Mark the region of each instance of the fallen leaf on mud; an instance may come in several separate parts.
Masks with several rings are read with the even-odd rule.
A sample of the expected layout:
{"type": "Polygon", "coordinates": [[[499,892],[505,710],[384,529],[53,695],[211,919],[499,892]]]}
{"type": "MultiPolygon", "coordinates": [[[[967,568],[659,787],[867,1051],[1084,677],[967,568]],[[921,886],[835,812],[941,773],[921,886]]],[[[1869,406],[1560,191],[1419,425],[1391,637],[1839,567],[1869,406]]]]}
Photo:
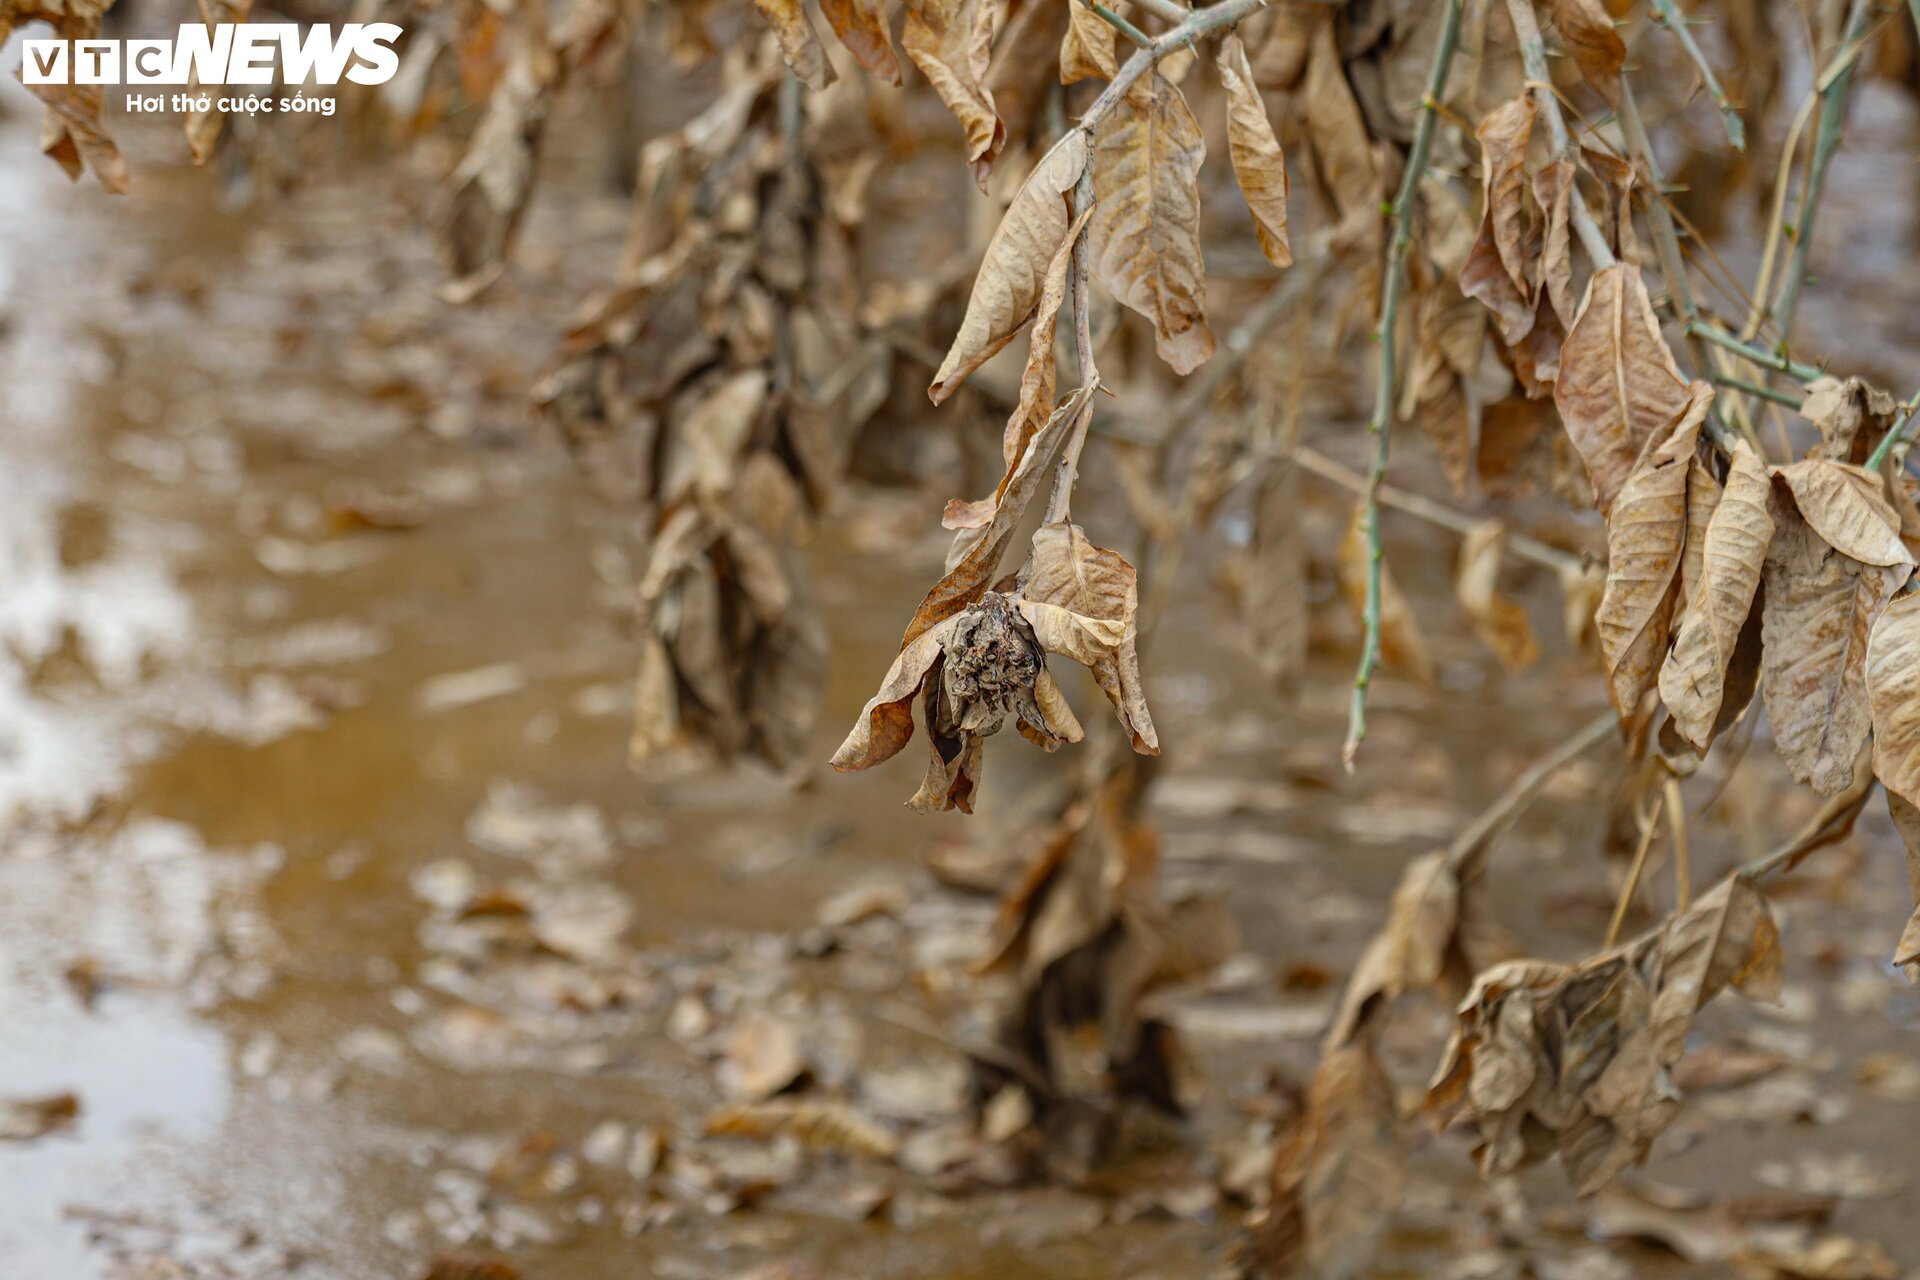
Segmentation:
{"type": "Polygon", "coordinates": [[[821,1100],[766,1101],[729,1107],[708,1116],[704,1131],[714,1136],[766,1139],[792,1137],[812,1148],[880,1159],[891,1159],[898,1151],[898,1142],[892,1132],[842,1102],[821,1100]]]}
{"type": "Polygon", "coordinates": [[[80,1109],[79,1099],[74,1093],[61,1093],[37,1098],[21,1099],[0,1099],[0,1141],[23,1141],[37,1138],[54,1131],[69,1128],[76,1122],[80,1109]]]}
{"type": "Polygon", "coordinates": [[[719,1084],[731,1096],[751,1101],[764,1100],[792,1086],[806,1072],[807,1064],[796,1028],[787,1021],[761,1011],[751,1011],[740,1017],[728,1035],[718,1073],[719,1084]]]}

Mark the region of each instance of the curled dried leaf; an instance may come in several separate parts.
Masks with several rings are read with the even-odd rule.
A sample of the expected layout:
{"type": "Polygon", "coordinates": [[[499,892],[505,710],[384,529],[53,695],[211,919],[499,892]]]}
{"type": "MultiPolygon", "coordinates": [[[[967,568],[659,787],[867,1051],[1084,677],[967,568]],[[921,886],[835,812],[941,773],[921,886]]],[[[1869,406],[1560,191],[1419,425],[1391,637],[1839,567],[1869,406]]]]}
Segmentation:
{"type": "Polygon", "coordinates": [[[1427,1097],[1427,1110],[1441,1126],[1462,1115],[1473,1116],[1482,1138],[1476,1155],[1484,1173],[1501,1175],[1557,1153],[1576,1191],[1588,1195],[1640,1160],[1676,1115],[1682,1098],[1670,1072],[1683,1054],[1692,1021],[1707,1001],[1731,984],[1763,999],[1777,991],[1780,961],[1777,930],[1764,900],[1750,884],[1730,878],[1652,933],[1572,967],[1530,959],[1497,965],[1480,974],[1459,1009],[1455,1033],[1427,1097]]]}
{"type": "Polygon", "coordinates": [[[1652,448],[1624,484],[1608,517],[1608,573],[1606,589],[1595,620],[1615,709],[1625,723],[1638,723],[1642,701],[1655,682],[1666,653],[1686,538],[1688,476],[1701,425],[1714,396],[1711,385],[1695,381],[1685,408],[1656,448],[1652,448]]]}
{"type": "Polygon", "coordinates": [[[987,246],[960,328],[928,391],[935,405],[945,400],[970,373],[1008,344],[1039,306],[1049,266],[1072,226],[1065,196],[1078,180],[1087,160],[1085,136],[1080,130],[1071,130],[1042,158],[1020,188],[987,246]]]}
{"type": "Polygon", "coordinates": [[[818,91],[833,83],[836,77],[806,8],[805,0],[754,0],[755,5],[774,32],[786,64],[809,88],[818,91]]]}
{"type": "Polygon", "coordinates": [[[1290,191],[1284,156],[1251,69],[1244,45],[1236,34],[1224,41],[1216,64],[1227,96],[1229,156],[1239,185],[1255,221],[1256,232],[1263,252],[1272,265],[1285,268],[1293,263],[1288,237],[1286,202],[1290,191]]]}
{"type": "Polygon", "coordinates": [[[1704,754],[1719,726],[1730,667],[1753,606],[1775,527],[1769,508],[1771,487],[1765,467],[1751,447],[1743,441],[1736,443],[1724,491],[1706,527],[1697,585],[1687,595],[1674,646],[1660,672],[1660,692],[1678,731],[1697,750],[1704,754]]]}
{"type": "Polygon", "coordinates": [[[1044,648],[1091,667],[1114,655],[1134,627],[1137,604],[1137,576],[1133,566],[1117,553],[1092,545],[1079,525],[1063,522],[1044,525],[1035,533],[1028,577],[1020,592],[1019,607],[1044,648]]]}
{"type": "Polygon", "coordinates": [[[1119,71],[1115,51],[1115,31],[1083,0],[1069,0],[1069,28],[1062,40],[1060,55],[1060,80],[1064,85],[1094,78],[1111,81],[1119,71]]]}
{"type": "Polygon", "coordinates": [[[909,0],[901,45],[926,76],[946,106],[960,122],[967,137],[967,159],[974,167],[976,178],[984,187],[986,176],[1005,143],[1006,132],[985,82],[990,65],[995,16],[1002,0],[909,0]]]}
{"type": "Polygon", "coordinates": [[[881,0],[820,0],[820,9],[842,44],[865,70],[896,85],[903,83],[901,69],[893,47],[881,0]]]}

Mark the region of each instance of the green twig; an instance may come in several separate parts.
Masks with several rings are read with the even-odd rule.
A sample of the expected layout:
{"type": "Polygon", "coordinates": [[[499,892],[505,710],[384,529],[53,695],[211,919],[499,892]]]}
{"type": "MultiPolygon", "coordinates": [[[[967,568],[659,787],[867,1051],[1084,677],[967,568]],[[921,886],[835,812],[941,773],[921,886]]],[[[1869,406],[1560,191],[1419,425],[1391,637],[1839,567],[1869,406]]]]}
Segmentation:
{"type": "Polygon", "coordinates": [[[1170,23],[1177,24],[1185,22],[1193,15],[1187,7],[1170,0],[1134,0],[1138,7],[1157,16],[1170,23]]]}
{"type": "Polygon", "coordinates": [[[1688,27],[1685,17],[1678,9],[1673,0],[1651,0],[1654,21],[1672,32],[1700,73],[1705,87],[1714,100],[1720,113],[1731,144],[1736,150],[1745,151],[1744,123],[1737,109],[1728,97],[1688,27]]]}
{"type": "Polygon", "coordinates": [[[1804,398],[1749,381],[1715,373],[1711,380],[1720,385],[1797,410],[1803,405],[1804,398]]]}
{"type": "Polygon", "coordinates": [[[1821,370],[1792,360],[1784,354],[1768,351],[1741,341],[1730,334],[1704,321],[1694,321],[1688,325],[1688,332],[1751,362],[1805,383],[1823,375],[1821,370]]]}
{"type": "Polygon", "coordinates": [[[1096,0],[1083,0],[1087,8],[1111,26],[1123,36],[1137,46],[1144,49],[1152,47],[1153,39],[1115,11],[1096,0]]]}
{"type": "Polygon", "coordinates": [[[1798,299],[1808,273],[1814,226],[1830,161],[1839,141],[1848,97],[1872,0],[1852,0],[1844,31],[1841,52],[1822,78],[1819,90],[1820,116],[1806,185],[1802,194],[1789,264],[1768,317],[1783,344],[1790,338],[1798,299]]]}
{"type": "Polygon", "coordinates": [[[1362,652],[1354,681],[1348,732],[1342,755],[1349,771],[1366,730],[1365,706],[1369,684],[1379,661],[1381,646],[1381,601],[1384,554],[1381,537],[1379,492],[1388,464],[1392,424],[1397,402],[1396,331],[1400,297],[1406,274],[1406,259],[1413,241],[1412,226],[1420,181],[1427,167],[1436,117],[1458,42],[1463,0],[1446,0],[1443,23],[1432,63],[1418,121],[1398,191],[1388,214],[1395,224],[1387,255],[1379,333],[1380,349],[1374,408],[1369,427],[1375,438],[1375,450],[1368,476],[1364,508],[1369,555],[1362,652]]]}
{"type": "MultiPolygon", "coordinates": [[[[1894,448],[1911,434],[1917,420],[1920,420],[1920,392],[1916,392],[1914,403],[1915,407],[1897,427],[1889,430],[1869,457],[1866,464],[1868,470],[1878,471],[1894,448]]],[[[1920,0],[1914,0],[1915,5],[1920,6],[1920,0]]]]}

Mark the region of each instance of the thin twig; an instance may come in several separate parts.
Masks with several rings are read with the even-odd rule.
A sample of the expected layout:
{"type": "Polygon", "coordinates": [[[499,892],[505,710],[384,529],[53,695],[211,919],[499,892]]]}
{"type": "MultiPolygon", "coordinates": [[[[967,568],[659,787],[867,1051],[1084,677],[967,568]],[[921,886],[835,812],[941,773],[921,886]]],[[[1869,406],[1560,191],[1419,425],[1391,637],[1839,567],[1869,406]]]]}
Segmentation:
{"type": "Polygon", "coordinates": [[[1670,775],[1666,780],[1664,790],[1670,829],[1674,847],[1675,891],[1675,912],[1684,913],[1691,906],[1691,880],[1688,835],[1684,804],[1678,777],[1670,775]]]}
{"type": "Polygon", "coordinates": [[[1768,316],[1782,344],[1789,341],[1800,293],[1808,273],[1814,225],[1830,161],[1838,143],[1863,32],[1873,0],[1852,0],[1843,36],[1842,49],[1835,64],[1824,74],[1820,94],[1820,117],[1806,185],[1803,193],[1788,267],[1768,316]]]}
{"type": "MultiPolygon", "coordinates": [[[[1680,316],[1699,372],[1711,374],[1715,368],[1709,353],[1690,327],[1701,318],[1692,293],[1671,212],[1665,199],[1652,199],[1647,202],[1649,222],[1671,300],[1680,316]]],[[[1619,117],[1627,143],[1646,170],[1649,191],[1659,193],[1663,179],[1632,90],[1623,76],[1620,86],[1619,117]]],[[[1711,439],[1731,456],[1734,438],[1717,414],[1710,412],[1706,425],[1711,439]]]]}
{"type": "Polygon", "coordinates": [[[1776,390],[1767,386],[1738,378],[1715,373],[1711,380],[1719,385],[1797,410],[1801,407],[1804,401],[1803,397],[1776,390]]]}
{"type": "MultiPolygon", "coordinates": [[[[1897,427],[1888,431],[1867,460],[1866,467],[1872,471],[1878,471],[1894,448],[1911,434],[1917,419],[1920,419],[1920,391],[1917,391],[1913,403],[1915,407],[1897,427]]],[[[1916,6],[1920,6],[1920,0],[1912,0],[1916,6]]]]}
{"type": "Polygon", "coordinates": [[[1732,146],[1739,151],[1745,151],[1744,123],[1737,109],[1728,97],[1700,47],[1691,34],[1685,17],[1678,9],[1673,0],[1651,0],[1654,21],[1672,32],[1700,73],[1705,87],[1716,103],[1732,146]]]}
{"type": "Polygon", "coordinates": [[[1664,805],[1664,794],[1656,796],[1641,832],[1639,842],[1627,877],[1615,906],[1602,947],[1602,951],[1611,949],[1618,939],[1628,910],[1636,895],[1643,874],[1649,851],[1658,827],[1664,805]]]}
{"type": "Polygon", "coordinates": [[[1471,877],[1477,870],[1478,862],[1492,843],[1527,807],[1552,776],[1600,740],[1612,735],[1618,724],[1618,716],[1610,708],[1589,721],[1553,750],[1518,775],[1486,809],[1458,834],[1447,850],[1446,863],[1462,880],[1471,877]]]}
{"type": "MultiPolygon", "coordinates": [[[[1572,143],[1548,69],[1545,46],[1531,0],[1507,0],[1507,6],[1519,43],[1527,84],[1534,92],[1539,112],[1547,121],[1554,158],[1571,155],[1572,143]]],[[[1570,221],[1597,270],[1616,265],[1615,256],[1595,221],[1582,193],[1575,187],[1571,192],[1570,221]]]]}
{"type": "MultiPolygon", "coordinates": [[[[1383,482],[1374,492],[1380,506],[1397,510],[1464,537],[1481,521],[1419,494],[1383,482]]],[[[1518,559],[1529,561],[1560,574],[1578,573],[1586,562],[1579,556],[1516,531],[1509,531],[1504,547],[1518,559]]],[[[1300,444],[1291,449],[1291,459],[1302,469],[1363,497],[1369,490],[1369,479],[1310,446],[1300,444]]]]}
{"type": "Polygon", "coordinates": [[[1705,321],[1696,321],[1687,326],[1689,332],[1751,362],[1804,383],[1809,382],[1822,375],[1823,371],[1816,367],[1802,364],[1779,352],[1765,350],[1745,342],[1705,321]]]}
{"type": "Polygon", "coordinates": [[[1769,223],[1761,242],[1765,245],[1760,266],[1748,304],[1748,314],[1739,334],[1743,341],[1752,341],[1766,320],[1767,299],[1770,294],[1783,232],[1794,164],[1801,137],[1812,116],[1818,93],[1810,91],[1795,116],[1785,137],[1776,171],[1769,223]]]}
{"type": "Polygon", "coordinates": [[[1176,24],[1186,21],[1191,15],[1191,10],[1173,0],[1135,0],[1139,8],[1154,14],[1166,21],[1176,24]]]}
{"type": "Polygon", "coordinates": [[[1080,0],[1086,7],[1130,41],[1141,48],[1150,48],[1153,42],[1151,37],[1113,10],[1095,0],[1080,0]]]}
{"type": "Polygon", "coordinates": [[[1089,144],[1097,126],[1125,96],[1132,86],[1161,59],[1192,45],[1201,39],[1232,26],[1265,5],[1266,0],[1222,0],[1207,9],[1192,12],[1177,25],[1134,53],[1120,68],[1113,79],[1081,118],[1079,126],[1089,134],[1089,144]]]}
{"type": "Polygon", "coordinates": [[[1420,179],[1426,170],[1438,104],[1443,95],[1458,41],[1463,0],[1447,0],[1442,26],[1411,147],[1397,195],[1387,214],[1395,224],[1387,255],[1379,334],[1380,350],[1374,409],[1369,426],[1376,443],[1364,501],[1369,558],[1366,590],[1365,633],[1351,701],[1348,733],[1341,758],[1349,770],[1366,731],[1365,704],[1369,685],[1380,658],[1383,560],[1378,493],[1387,468],[1393,419],[1397,406],[1396,329],[1420,179]]]}

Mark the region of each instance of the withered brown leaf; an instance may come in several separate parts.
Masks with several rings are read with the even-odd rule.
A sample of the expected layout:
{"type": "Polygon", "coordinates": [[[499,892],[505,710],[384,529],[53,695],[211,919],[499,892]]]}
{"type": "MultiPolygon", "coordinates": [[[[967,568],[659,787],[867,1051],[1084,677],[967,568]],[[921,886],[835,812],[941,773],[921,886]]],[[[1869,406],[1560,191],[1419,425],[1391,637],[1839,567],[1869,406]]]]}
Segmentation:
{"type": "Polygon", "coordinates": [[[836,76],[812,23],[804,0],[753,0],[756,6],[775,33],[783,59],[791,70],[811,89],[818,91],[833,83],[836,76]]]}
{"type": "Polygon", "coordinates": [[[1554,398],[1565,428],[1585,463],[1602,514],[1608,513],[1650,438],[1666,429],[1688,405],[1689,389],[1659,329],[1639,268],[1627,262],[1595,273],[1562,348],[1554,398]]]}
{"type": "Polygon", "coordinates": [[[1479,1162],[1486,1175],[1506,1173],[1557,1153],[1576,1191],[1589,1195],[1640,1159],[1675,1117],[1682,1098],[1670,1072],[1685,1050],[1688,1031],[1701,1006],[1730,984],[1763,998],[1778,991],[1780,960],[1777,930],[1764,900],[1746,880],[1734,876],[1700,898],[1693,907],[1645,936],[1573,966],[1529,959],[1497,965],[1480,974],[1460,1007],[1454,1036],[1427,1096],[1427,1110],[1441,1126],[1464,1114],[1474,1117],[1480,1132],[1479,1162]]]}
{"type": "Polygon", "coordinates": [[[1610,102],[1617,101],[1619,78],[1626,54],[1625,44],[1604,5],[1598,0],[1551,0],[1552,25],[1589,85],[1610,102]]]}
{"type": "Polygon", "coordinates": [[[945,400],[966,377],[1010,342],[1040,304],[1049,266],[1072,225],[1065,194],[1073,189],[1088,159],[1084,132],[1071,129],[1038,163],[1022,185],[989,242],[959,330],[930,387],[929,396],[936,405],[945,400]]]}
{"type": "Polygon", "coordinates": [[[820,9],[842,44],[862,67],[870,73],[897,85],[902,84],[902,73],[893,46],[881,0],[820,0],[820,9]]]}
{"type": "MultiPolygon", "coordinates": [[[[1783,483],[1773,490],[1774,535],[1763,571],[1763,692],[1775,743],[1794,777],[1829,795],[1847,788],[1870,729],[1865,672],[1867,643],[1874,620],[1908,576],[1909,565],[1871,566],[1835,549],[1806,518],[1783,483]]],[[[1846,523],[1851,539],[1870,547],[1878,541],[1846,523]]],[[[1843,523],[1829,518],[1829,527],[1842,528],[1843,523]]]]}
{"type": "Polygon", "coordinates": [[[1369,1044],[1362,1040],[1334,1050],[1322,1058],[1309,1085],[1302,1114],[1276,1146],[1271,1201],[1265,1220],[1257,1227],[1255,1248],[1265,1274],[1277,1276],[1297,1273],[1330,1278],[1357,1276],[1370,1260],[1399,1203],[1407,1175],[1391,1084],[1369,1044]]]}
{"type": "Polygon", "coordinates": [[[1771,485],[1765,466],[1750,445],[1743,441],[1736,443],[1725,488],[1706,528],[1697,585],[1687,595],[1674,646],[1660,672],[1660,692],[1678,731],[1695,749],[1704,753],[1710,745],[1726,689],[1728,669],[1751,610],[1775,527],[1769,510],[1771,485]]]}
{"type": "Polygon", "coordinates": [[[909,0],[901,44],[927,77],[946,106],[961,123],[967,138],[967,160],[973,165],[976,179],[984,188],[986,176],[1005,143],[1005,130],[985,81],[989,69],[995,17],[1003,0],[909,0]]]}
{"type": "Polygon", "coordinates": [[[1205,270],[1199,236],[1200,204],[1197,177],[1205,152],[1204,136],[1178,87],[1155,71],[1138,82],[1100,124],[1093,147],[1095,206],[1089,233],[1093,273],[1121,302],[1154,323],[1157,353],[1180,375],[1188,374],[1212,355],[1216,344],[1205,314],[1205,270]]]}
{"type": "Polygon", "coordinates": [[[1285,268],[1294,262],[1288,240],[1286,201],[1290,190],[1284,157],[1248,61],[1246,50],[1238,36],[1230,36],[1223,44],[1216,63],[1227,97],[1229,154],[1236,178],[1253,216],[1261,250],[1274,266],[1285,268]]]}
{"type": "Polygon", "coordinates": [[[1920,593],[1906,593],[1888,604],[1871,631],[1867,649],[1865,675],[1873,736],[1873,769],[1884,786],[1913,804],[1920,804],[1920,593]]]}
{"type": "Polygon", "coordinates": [[[1615,709],[1625,723],[1637,723],[1644,695],[1653,687],[1666,651],[1686,536],[1688,474],[1701,426],[1714,397],[1710,383],[1694,382],[1683,410],[1672,422],[1664,438],[1648,452],[1623,485],[1608,518],[1608,572],[1606,588],[1595,621],[1615,709]]]}
{"type": "Polygon", "coordinates": [[[1137,576],[1133,566],[1117,553],[1093,545],[1079,525],[1063,522],[1043,525],[1034,535],[1029,575],[1019,593],[1019,607],[1044,648],[1091,667],[1114,656],[1135,625],[1137,606],[1137,576]]]}
{"type": "Polygon", "coordinates": [[[1117,74],[1118,65],[1115,53],[1115,33],[1112,27],[1082,0],[1069,2],[1069,26],[1060,46],[1060,80],[1064,85],[1091,78],[1110,80],[1117,74]]]}

